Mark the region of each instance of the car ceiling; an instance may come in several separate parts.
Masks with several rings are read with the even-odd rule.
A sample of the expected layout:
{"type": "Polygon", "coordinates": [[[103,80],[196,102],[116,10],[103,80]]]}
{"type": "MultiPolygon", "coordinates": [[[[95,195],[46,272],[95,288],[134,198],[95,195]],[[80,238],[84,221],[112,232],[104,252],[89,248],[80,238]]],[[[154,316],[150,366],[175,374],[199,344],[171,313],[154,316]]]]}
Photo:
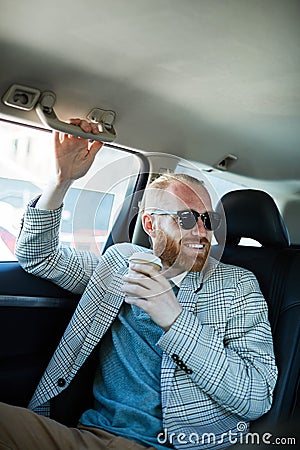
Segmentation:
{"type": "MultiPolygon", "coordinates": [[[[36,0],[1,0],[0,31],[1,70],[0,75],[0,97],[12,83],[23,84],[43,90],[53,90],[57,96],[55,111],[61,120],[79,116],[84,118],[93,107],[115,110],[116,114],[117,143],[142,150],[172,153],[213,166],[230,153],[238,157],[230,169],[232,173],[268,180],[300,180],[300,45],[300,2],[296,0],[180,0],[123,0],[78,2],[67,0],[44,2],[36,0]]],[[[23,121],[40,124],[35,112],[25,112],[7,107],[1,103],[0,117],[17,117],[23,121]]]]}

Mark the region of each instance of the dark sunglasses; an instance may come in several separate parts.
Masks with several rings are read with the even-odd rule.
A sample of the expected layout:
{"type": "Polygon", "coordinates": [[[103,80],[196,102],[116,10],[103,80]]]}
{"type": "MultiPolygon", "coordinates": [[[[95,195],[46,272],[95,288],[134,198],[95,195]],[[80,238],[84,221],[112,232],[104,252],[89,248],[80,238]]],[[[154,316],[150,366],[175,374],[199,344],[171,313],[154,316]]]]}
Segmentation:
{"type": "Polygon", "coordinates": [[[155,211],[150,213],[150,215],[169,215],[176,216],[178,220],[179,226],[183,229],[189,230],[195,227],[199,218],[201,219],[206,230],[215,231],[219,226],[221,221],[221,217],[218,213],[211,211],[203,213],[199,213],[193,210],[183,210],[181,211],[155,211]]]}

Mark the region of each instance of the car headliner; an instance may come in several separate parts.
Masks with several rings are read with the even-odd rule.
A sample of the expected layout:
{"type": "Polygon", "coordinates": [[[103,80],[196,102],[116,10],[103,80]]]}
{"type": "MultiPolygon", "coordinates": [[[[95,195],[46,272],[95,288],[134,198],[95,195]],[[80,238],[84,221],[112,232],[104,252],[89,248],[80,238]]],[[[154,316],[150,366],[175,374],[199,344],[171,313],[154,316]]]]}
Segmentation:
{"type": "MultiPolygon", "coordinates": [[[[117,143],[138,149],[170,153],[213,166],[230,153],[237,157],[229,172],[265,180],[292,180],[291,191],[299,191],[300,167],[300,50],[300,2],[296,0],[202,0],[190,1],[168,0],[122,0],[81,2],[54,0],[50,2],[9,0],[2,0],[0,20],[0,52],[1,58],[0,97],[12,83],[19,83],[45,90],[53,90],[57,96],[55,110],[61,121],[76,116],[84,117],[94,107],[114,110],[116,114],[117,143]]],[[[0,117],[14,116],[26,122],[40,123],[35,112],[25,112],[7,107],[0,102],[0,117]]]]}

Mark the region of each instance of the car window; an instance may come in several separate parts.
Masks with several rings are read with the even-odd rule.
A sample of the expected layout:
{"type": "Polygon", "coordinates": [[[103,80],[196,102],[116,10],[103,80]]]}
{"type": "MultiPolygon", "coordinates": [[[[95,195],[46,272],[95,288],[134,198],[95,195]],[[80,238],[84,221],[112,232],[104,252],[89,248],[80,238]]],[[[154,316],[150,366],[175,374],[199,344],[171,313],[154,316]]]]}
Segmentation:
{"type": "MultiPolygon", "coordinates": [[[[87,175],[78,181],[74,182],[65,199],[62,216],[61,233],[61,241],[63,245],[67,245],[82,250],[90,250],[96,252],[101,252],[116,217],[123,203],[125,197],[131,194],[137,177],[140,169],[140,161],[136,155],[111,145],[105,145],[98,154],[92,168],[87,175]]],[[[19,231],[22,216],[26,206],[30,200],[40,194],[45,186],[54,167],[52,140],[52,132],[5,121],[0,121],[0,145],[2,156],[0,171],[0,261],[11,261],[16,260],[14,253],[15,242],[19,231]]]]}

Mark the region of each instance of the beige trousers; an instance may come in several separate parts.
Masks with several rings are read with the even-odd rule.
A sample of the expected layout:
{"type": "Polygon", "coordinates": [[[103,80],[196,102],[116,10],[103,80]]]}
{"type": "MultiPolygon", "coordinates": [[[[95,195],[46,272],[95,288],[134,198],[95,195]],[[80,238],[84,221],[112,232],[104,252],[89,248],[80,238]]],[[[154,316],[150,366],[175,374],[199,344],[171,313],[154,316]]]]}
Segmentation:
{"type": "Polygon", "coordinates": [[[40,416],[27,409],[0,403],[0,450],[7,450],[106,450],[145,450],[145,448],[155,450],[155,447],[145,447],[125,438],[117,436],[100,429],[91,427],[78,426],[78,428],[69,428],[53,420],[46,417],[40,416]]]}

